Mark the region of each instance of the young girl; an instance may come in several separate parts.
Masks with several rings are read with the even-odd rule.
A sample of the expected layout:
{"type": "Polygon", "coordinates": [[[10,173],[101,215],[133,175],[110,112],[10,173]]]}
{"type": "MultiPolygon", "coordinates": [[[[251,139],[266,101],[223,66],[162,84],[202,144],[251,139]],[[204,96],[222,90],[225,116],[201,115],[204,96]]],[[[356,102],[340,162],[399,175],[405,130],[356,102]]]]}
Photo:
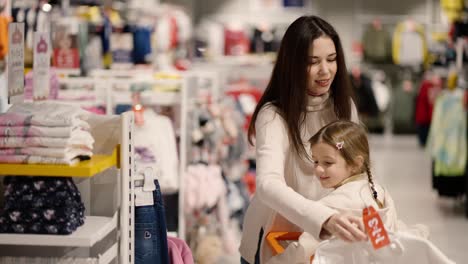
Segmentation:
{"type": "MultiPolygon", "coordinates": [[[[324,188],[330,188],[334,190],[318,202],[337,211],[360,217],[365,207],[372,206],[378,211],[388,231],[395,231],[404,229],[409,232],[426,238],[427,234],[423,227],[415,226],[413,230],[406,228],[403,223],[398,221],[394,203],[388,192],[375,182],[370,169],[370,156],[366,130],[360,125],[347,121],[337,121],[331,123],[320,130],[309,140],[311,147],[314,166],[314,174],[324,188]]],[[[308,233],[303,233],[297,242],[290,243],[283,253],[272,258],[266,263],[309,263],[310,258],[314,253],[319,242],[308,233]]],[[[330,236],[325,235],[320,238],[329,238],[330,236]]]]}

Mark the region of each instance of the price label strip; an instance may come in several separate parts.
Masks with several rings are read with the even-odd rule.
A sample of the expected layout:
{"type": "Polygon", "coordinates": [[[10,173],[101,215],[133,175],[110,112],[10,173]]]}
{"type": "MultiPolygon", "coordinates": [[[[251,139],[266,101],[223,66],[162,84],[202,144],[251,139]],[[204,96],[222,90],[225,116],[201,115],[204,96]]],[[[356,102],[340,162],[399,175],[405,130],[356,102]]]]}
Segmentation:
{"type": "Polygon", "coordinates": [[[23,95],[24,87],[24,33],[25,27],[24,23],[10,23],[8,28],[9,40],[9,45],[7,66],[8,76],[8,96],[10,97],[19,95],[23,95]]]}
{"type": "Polygon", "coordinates": [[[34,100],[44,100],[48,98],[50,89],[50,67],[51,51],[50,36],[48,32],[43,33],[41,32],[35,32],[34,55],[34,65],[33,69],[34,73],[33,82],[33,96],[34,100]]]}

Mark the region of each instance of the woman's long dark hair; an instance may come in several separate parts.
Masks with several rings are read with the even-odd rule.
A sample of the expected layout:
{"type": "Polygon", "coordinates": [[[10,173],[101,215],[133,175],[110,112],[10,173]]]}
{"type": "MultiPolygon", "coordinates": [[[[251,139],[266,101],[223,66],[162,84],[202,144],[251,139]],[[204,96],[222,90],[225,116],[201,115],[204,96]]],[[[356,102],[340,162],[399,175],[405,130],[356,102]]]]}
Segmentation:
{"type": "Polygon", "coordinates": [[[303,157],[307,157],[306,152],[300,134],[300,127],[304,121],[307,104],[308,63],[309,49],[314,40],[322,36],[330,37],[334,43],[337,55],[337,71],[330,89],[330,96],[333,100],[334,104],[334,111],[339,119],[351,120],[351,98],[352,94],[351,86],[346,67],[344,55],[340,39],[337,33],[329,23],[316,16],[303,16],[294,21],[288,28],[283,37],[271,78],[264,93],[255,109],[248,131],[248,138],[250,143],[253,144],[252,138],[255,136],[255,124],[259,111],[265,104],[270,103],[276,106],[287,125],[290,140],[297,154],[303,157]]]}

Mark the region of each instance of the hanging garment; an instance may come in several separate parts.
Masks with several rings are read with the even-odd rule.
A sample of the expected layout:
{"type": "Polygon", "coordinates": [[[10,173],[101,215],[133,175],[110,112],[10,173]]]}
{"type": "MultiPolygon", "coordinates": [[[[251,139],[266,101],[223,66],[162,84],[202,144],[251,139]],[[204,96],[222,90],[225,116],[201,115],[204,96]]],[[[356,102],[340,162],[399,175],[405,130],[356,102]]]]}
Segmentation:
{"type": "Polygon", "coordinates": [[[133,29],[133,62],[136,64],[144,64],[150,62],[149,58],[148,57],[151,53],[152,52],[151,47],[151,28],[147,27],[137,27],[133,29]]]}
{"type": "Polygon", "coordinates": [[[266,29],[254,28],[251,41],[250,40],[251,45],[250,50],[255,53],[273,52],[274,50],[273,49],[274,33],[272,29],[264,28],[266,29]]]}
{"type": "Polygon", "coordinates": [[[393,59],[394,63],[403,66],[410,66],[414,67],[422,65],[428,63],[427,44],[425,38],[424,28],[420,25],[412,21],[406,21],[397,25],[393,35],[392,52],[393,59]]]}
{"type": "Polygon", "coordinates": [[[385,83],[381,81],[374,77],[371,84],[372,88],[378,108],[380,112],[384,112],[388,110],[388,107],[390,103],[391,98],[390,91],[389,87],[385,83]]]}
{"type": "Polygon", "coordinates": [[[434,86],[430,80],[424,80],[421,84],[416,100],[416,104],[415,121],[416,122],[419,141],[421,146],[425,146],[427,139],[432,118],[433,106],[437,97],[441,90],[441,88],[434,86]]]}
{"type": "Polygon", "coordinates": [[[384,29],[376,29],[373,25],[369,25],[366,30],[364,34],[362,42],[363,46],[364,59],[369,62],[376,63],[391,63],[391,38],[389,33],[384,29]]]}
{"type": "Polygon", "coordinates": [[[135,192],[135,264],[145,264],[149,263],[154,264],[169,264],[169,258],[167,237],[165,217],[165,211],[162,198],[160,186],[158,180],[154,180],[155,190],[147,192],[142,189],[145,187],[136,187],[135,192]]]}
{"type": "Polygon", "coordinates": [[[430,124],[432,119],[433,107],[438,95],[441,91],[441,88],[435,87],[433,83],[429,80],[424,80],[421,84],[417,98],[416,107],[415,120],[417,124],[430,124]]]}
{"type": "Polygon", "coordinates": [[[174,129],[171,120],[167,117],[157,114],[150,109],[145,109],[144,114],[144,124],[140,126],[135,126],[135,159],[137,170],[143,169],[146,167],[152,167],[155,172],[159,171],[158,179],[164,194],[168,194],[176,192],[179,187],[179,175],[178,170],[179,163],[174,129]]]}
{"type": "Polygon", "coordinates": [[[370,78],[363,74],[360,74],[359,78],[355,78],[354,76],[351,76],[351,80],[357,97],[356,104],[359,114],[374,117],[378,115],[379,111],[372,87],[372,83],[370,78]]]}
{"type": "Polygon", "coordinates": [[[443,91],[436,101],[427,144],[427,148],[435,162],[434,169],[435,175],[464,175],[467,161],[467,145],[466,132],[467,128],[466,113],[463,107],[463,91],[459,90],[452,91],[443,91]]]}
{"type": "Polygon", "coordinates": [[[390,232],[389,235],[393,245],[375,251],[370,242],[361,242],[349,243],[336,239],[328,240],[321,243],[318,247],[312,264],[371,264],[369,263],[382,264],[409,263],[428,264],[453,264],[455,263],[445,256],[437,247],[427,240],[410,234],[397,232],[397,233],[390,232]]]}
{"type": "Polygon", "coordinates": [[[403,81],[395,90],[393,94],[392,114],[393,132],[397,134],[415,133],[416,130],[414,121],[415,103],[416,92],[414,87],[414,83],[410,81],[403,81]]]}
{"type": "Polygon", "coordinates": [[[442,10],[447,17],[450,22],[454,22],[459,20],[463,17],[464,1],[462,0],[441,0],[440,3],[442,10]]]}
{"type": "Polygon", "coordinates": [[[380,112],[374,93],[372,86],[372,82],[370,78],[363,74],[360,74],[358,78],[351,76],[352,85],[353,85],[356,96],[356,104],[359,115],[362,122],[368,127],[369,131],[375,133],[379,133],[383,132],[383,123],[380,117],[380,112]]]}
{"type": "Polygon", "coordinates": [[[250,43],[246,33],[241,29],[225,27],[224,32],[224,51],[225,55],[231,56],[235,56],[246,55],[249,51],[250,43]]]}
{"type": "Polygon", "coordinates": [[[9,176],[4,178],[4,182],[5,190],[4,194],[5,202],[4,210],[0,216],[0,233],[23,233],[46,234],[70,234],[83,224],[85,219],[84,212],[85,208],[81,200],[81,194],[71,178],[65,177],[21,177],[9,176]]]}

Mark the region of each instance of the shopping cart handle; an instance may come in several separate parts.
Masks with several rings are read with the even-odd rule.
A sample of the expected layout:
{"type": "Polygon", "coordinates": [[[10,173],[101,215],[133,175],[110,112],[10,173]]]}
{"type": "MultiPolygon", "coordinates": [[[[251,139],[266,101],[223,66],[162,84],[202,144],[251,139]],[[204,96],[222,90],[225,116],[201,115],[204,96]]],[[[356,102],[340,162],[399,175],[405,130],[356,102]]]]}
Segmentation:
{"type": "Polygon", "coordinates": [[[279,243],[280,241],[293,240],[298,240],[299,238],[302,234],[302,232],[271,232],[267,234],[266,238],[267,242],[271,249],[273,253],[273,255],[276,255],[284,252],[284,247],[279,243]]]}
{"type": "MultiPolygon", "coordinates": [[[[299,238],[302,234],[302,232],[269,232],[266,237],[266,240],[273,253],[273,256],[283,253],[285,249],[284,248],[279,242],[282,241],[288,241],[299,240],[299,238]]],[[[312,263],[314,257],[313,254],[310,258],[310,263],[312,263]]]]}

